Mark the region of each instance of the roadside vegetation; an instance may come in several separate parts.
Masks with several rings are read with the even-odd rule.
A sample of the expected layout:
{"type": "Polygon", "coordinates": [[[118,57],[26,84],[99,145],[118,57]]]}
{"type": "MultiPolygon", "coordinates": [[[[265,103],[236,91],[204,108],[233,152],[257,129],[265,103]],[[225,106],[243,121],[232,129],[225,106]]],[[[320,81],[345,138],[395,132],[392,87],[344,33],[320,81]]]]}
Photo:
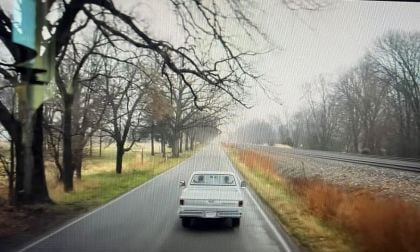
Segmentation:
{"type": "Polygon", "coordinates": [[[270,207],[275,213],[293,237],[297,238],[302,245],[313,251],[420,251],[420,241],[417,236],[420,232],[420,209],[415,205],[396,198],[385,198],[362,188],[349,188],[327,183],[319,178],[307,178],[291,179],[283,177],[275,170],[278,163],[266,156],[249,150],[239,150],[231,148],[226,149],[232,161],[251,186],[270,207]]]}
{"type": "Polygon", "coordinates": [[[360,246],[360,250],[365,251],[419,251],[420,247],[420,241],[417,236],[420,234],[420,208],[414,204],[406,202],[398,198],[385,198],[362,188],[344,188],[331,184],[326,183],[320,179],[316,179],[302,178],[291,181],[291,185],[294,191],[302,200],[311,213],[325,221],[337,224],[348,232],[360,246]]]}
{"type": "MultiPolygon", "coordinates": [[[[112,145],[102,150],[102,157],[97,156],[85,157],[83,171],[84,175],[82,179],[76,179],[74,185],[74,191],[67,193],[63,193],[63,188],[60,181],[57,178],[57,172],[53,162],[47,162],[46,167],[46,174],[48,189],[51,197],[55,204],[39,204],[17,208],[4,206],[0,212],[0,241],[4,239],[26,231],[30,231],[31,235],[36,235],[36,233],[45,231],[44,228],[39,229],[40,221],[47,218],[49,223],[41,223],[47,225],[46,229],[51,228],[79,215],[102,205],[145,182],[178,164],[192,155],[195,151],[185,151],[175,158],[165,158],[159,154],[152,156],[150,149],[143,149],[143,162],[141,156],[142,145],[136,145],[138,151],[133,151],[127,152],[123,162],[125,173],[115,176],[115,146],[112,145]]],[[[7,202],[7,188],[2,180],[0,191],[0,199],[3,203],[7,202]]]]}
{"type": "Polygon", "coordinates": [[[75,189],[72,193],[63,194],[63,189],[59,182],[53,180],[49,183],[49,191],[53,200],[60,206],[64,206],[89,209],[101,205],[122,194],[138,186],[146,181],[176,165],[192,155],[192,151],[180,153],[179,157],[175,157],[166,159],[159,155],[152,156],[149,150],[145,150],[143,156],[143,164],[141,158],[141,150],[128,152],[124,159],[123,165],[125,172],[115,177],[115,147],[111,146],[104,150],[103,157],[89,157],[85,159],[84,176],[82,180],[75,180],[75,189]]]}
{"type": "Polygon", "coordinates": [[[227,4],[196,1],[172,0],[158,5],[152,4],[146,14],[152,15],[144,20],[144,9],[134,4],[116,5],[113,0],[99,1],[71,1],[63,5],[61,0],[35,1],[33,6],[16,0],[16,6],[0,4],[0,17],[1,51],[6,56],[0,64],[0,140],[7,141],[7,155],[0,155],[1,168],[8,178],[9,205],[19,206],[43,203],[54,203],[54,196],[50,196],[45,176],[48,154],[52,153],[53,161],[59,174],[64,193],[71,193],[84,175],[82,167],[86,165],[82,151],[94,137],[115,145],[114,174],[125,173],[124,160],[135,143],[149,139],[153,150],[155,141],[163,143],[160,147],[171,146],[171,157],[178,157],[182,151],[197,142],[204,142],[220,133],[220,126],[232,116],[232,108],[239,104],[245,105],[248,82],[253,83],[261,76],[248,63],[251,57],[260,54],[244,46],[239,46],[225,31],[234,29],[238,37],[258,38],[261,48],[267,46],[264,34],[248,15],[251,11],[250,4],[235,0],[229,0],[227,4]],[[167,36],[167,32],[149,32],[161,24],[158,15],[151,14],[162,9],[168,12],[167,19],[175,20],[167,30],[179,32],[180,37],[167,36]],[[13,9],[36,16],[36,22],[24,22],[13,14],[13,9]],[[22,34],[32,34],[31,44],[12,38],[22,28],[22,34]],[[27,89],[28,84],[49,84],[48,91],[41,88],[35,90],[27,89]],[[43,69],[36,73],[29,69],[43,69]],[[23,92],[15,92],[17,87],[23,92]]]}

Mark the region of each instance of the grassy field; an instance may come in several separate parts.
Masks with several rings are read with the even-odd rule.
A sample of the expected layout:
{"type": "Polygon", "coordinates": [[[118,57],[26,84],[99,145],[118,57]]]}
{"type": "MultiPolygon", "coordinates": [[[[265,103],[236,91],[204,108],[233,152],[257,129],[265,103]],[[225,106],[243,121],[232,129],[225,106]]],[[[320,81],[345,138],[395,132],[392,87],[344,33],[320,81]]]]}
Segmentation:
{"type": "Polygon", "coordinates": [[[134,151],[127,152],[124,156],[122,174],[118,175],[115,172],[115,147],[111,145],[102,150],[102,157],[97,156],[87,157],[84,161],[82,171],[82,180],[75,179],[75,188],[74,192],[68,193],[63,192],[62,184],[57,182],[53,172],[48,174],[48,185],[51,198],[57,203],[57,207],[67,207],[79,209],[81,208],[90,209],[98,206],[141,184],[159,174],[178,164],[192,155],[191,151],[181,153],[179,158],[170,158],[164,159],[160,153],[152,156],[149,149],[145,146],[137,145],[134,151]],[[142,164],[141,151],[143,147],[143,162],[142,164]]]}
{"type": "MultiPolygon", "coordinates": [[[[83,162],[82,175],[82,180],[74,179],[74,191],[69,193],[64,193],[62,184],[57,181],[57,173],[52,160],[46,161],[46,174],[49,193],[55,204],[28,206],[17,208],[10,207],[6,205],[7,190],[4,181],[0,187],[0,197],[5,207],[1,207],[0,216],[0,237],[9,240],[24,233],[32,236],[46,231],[47,227],[51,228],[92,209],[101,205],[138,186],[157,175],[175,166],[192,155],[192,151],[184,152],[177,158],[163,158],[159,152],[153,157],[146,146],[137,145],[133,151],[127,152],[124,156],[122,174],[117,175],[115,172],[115,147],[111,145],[102,150],[102,156],[98,157],[98,151],[95,149],[93,157],[86,157],[83,162]],[[143,147],[143,163],[141,156],[141,150],[143,147]],[[46,227],[38,230],[41,225],[46,227]]],[[[170,149],[167,151],[170,156],[170,149]]]]}
{"type": "Polygon", "coordinates": [[[354,188],[339,186],[326,182],[319,178],[308,178],[304,177],[296,179],[284,178],[276,171],[277,164],[267,156],[248,150],[238,150],[227,148],[228,152],[233,162],[250,184],[277,215],[281,221],[286,227],[292,236],[296,237],[303,245],[313,251],[420,251],[420,241],[418,237],[420,233],[420,209],[415,205],[397,198],[387,198],[363,188],[354,188]]]}

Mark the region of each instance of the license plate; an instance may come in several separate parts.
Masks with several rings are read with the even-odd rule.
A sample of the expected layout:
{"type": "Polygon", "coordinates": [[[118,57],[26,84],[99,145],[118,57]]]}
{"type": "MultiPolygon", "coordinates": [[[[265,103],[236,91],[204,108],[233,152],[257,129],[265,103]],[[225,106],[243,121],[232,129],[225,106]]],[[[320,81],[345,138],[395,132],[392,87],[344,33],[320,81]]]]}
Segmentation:
{"type": "Polygon", "coordinates": [[[205,217],[210,218],[215,218],[216,216],[216,212],[205,212],[205,217]]]}

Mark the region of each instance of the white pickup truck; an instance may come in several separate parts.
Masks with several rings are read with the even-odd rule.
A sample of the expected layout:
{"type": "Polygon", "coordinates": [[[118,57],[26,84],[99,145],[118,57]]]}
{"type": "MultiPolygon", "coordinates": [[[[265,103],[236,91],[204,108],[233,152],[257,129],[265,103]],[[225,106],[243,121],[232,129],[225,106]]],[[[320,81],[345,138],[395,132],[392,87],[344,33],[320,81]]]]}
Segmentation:
{"type": "Polygon", "coordinates": [[[197,171],[192,174],[187,184],[185,181],[179,181],[181,187],[184,187],[179,200],[179,208],[178,213],[184,227],[189,227],[193,218],[220,218],[231,219],[232,227],[236,227],[240,225],[240,220],[244,203],[242,188],[246,187],[245,181],[239,182],[239,180],[235,174],[231,172],[209,171],[197,171]]]}

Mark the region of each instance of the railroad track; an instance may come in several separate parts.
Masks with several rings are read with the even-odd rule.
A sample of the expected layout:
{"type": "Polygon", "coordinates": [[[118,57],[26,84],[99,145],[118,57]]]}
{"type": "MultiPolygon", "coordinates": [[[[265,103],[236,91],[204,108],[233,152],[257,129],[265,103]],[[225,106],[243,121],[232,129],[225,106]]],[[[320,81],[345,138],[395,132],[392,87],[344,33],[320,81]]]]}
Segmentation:
{"type": "Polygon", "coordinates": [[[249,148],[274,154],[287,154],[299,156],[304,156],[312,158],[316,158],[330,160],[344,162],[379,167],[397,170],[415,172],[420,173],[420,160],[414,159],[407,159],[405,158],[399,159],[395,157],[390,158],[380,157],[374,156],[356,155],[345,153],[322,151],[291,149],[276,147],[265,146],[257,145],[251,145],[249,144],[245,145],[237,145],[237,147],[242,148],[249,148]]]}

